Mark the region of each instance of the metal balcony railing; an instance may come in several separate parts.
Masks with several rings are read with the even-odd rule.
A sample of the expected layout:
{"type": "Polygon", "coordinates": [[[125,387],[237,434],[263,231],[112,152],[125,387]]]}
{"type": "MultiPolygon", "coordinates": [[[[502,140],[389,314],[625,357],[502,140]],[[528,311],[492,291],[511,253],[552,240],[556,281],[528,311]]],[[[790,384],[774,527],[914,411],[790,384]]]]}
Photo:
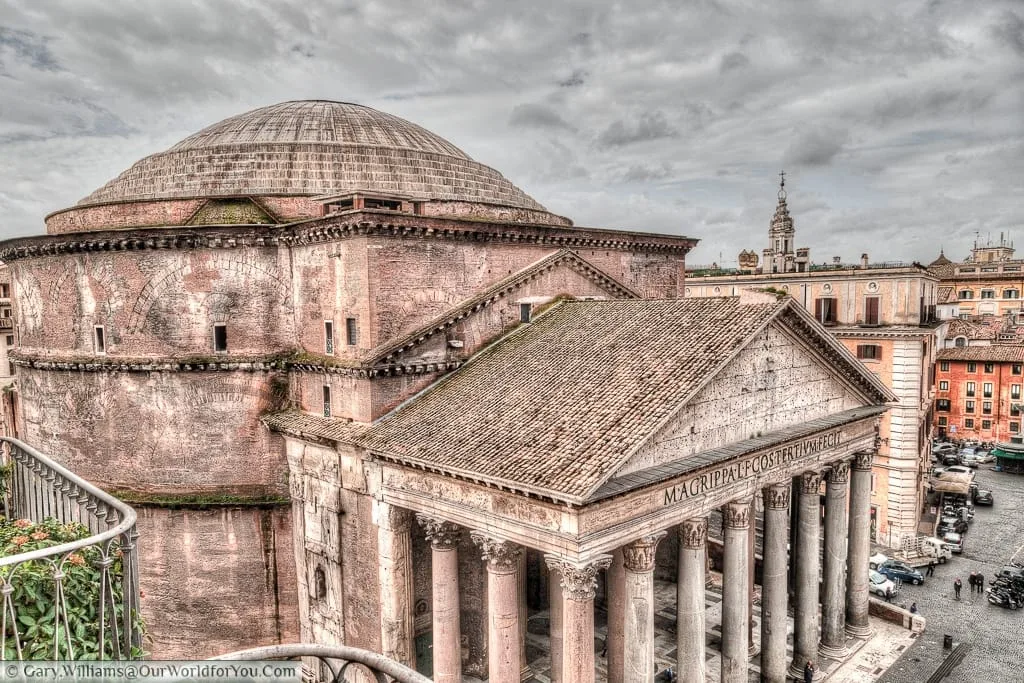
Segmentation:
{"type": "Polygon", "coordinates": [[[326,683],[355,683],[367,679],[366,674],[379,683],[432,683],[429,679],[410,668],[375,652],[347,646],[335,646],[304,643],[260,647],[235,652],[211,658],[215,660],[252,661],[265,660],[287,660],[304,659],[303,680],[322,681],[326,683]]]}
{"type": "Polygon", "coordinates": [[[131,507],[94,486],[31,447],[13,438],[0,437],[0,461],[8,472],[3,503],[5,517],[16,525],[47,522],[65,525],[70,529],[85,527],[90,535],[82,539],[0,557],[0,610],[0,659],[133,659],[141,656],[142,635],[139,614],[139,598],[136,514],[131,507]],[[45,652],[29,648],[29,643],[41,641],[47,643],[45,652]],[[51,606],[40,613],[39,604],[51,606]]]}

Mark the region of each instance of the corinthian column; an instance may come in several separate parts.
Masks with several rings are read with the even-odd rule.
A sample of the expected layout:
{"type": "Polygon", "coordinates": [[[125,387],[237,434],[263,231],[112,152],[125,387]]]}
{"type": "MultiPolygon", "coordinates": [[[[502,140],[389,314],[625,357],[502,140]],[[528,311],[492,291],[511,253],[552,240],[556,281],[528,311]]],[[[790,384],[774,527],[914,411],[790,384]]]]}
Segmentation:
{"type": "Polygon", "coordinates": [[[798,507],[798,555],[795,559],[797,575],[794,642],[794,658],[789,672],[796,678],[802,677],[806,662],[810,661],[816,668],[818,647],[819,566],[820,528],[820,506],[819,493],[821,477],[817,472],[806,472],[800,476],[800,491],[798,507]]]}
{"type": "Polygon", "coordinates": [[[625,575],[625,588],[624,637],[625,643],[623,680],[627,683],[649,683],[654,675],[654,596],[653,573],[658,542],[666,536],[666,532],[658,532],[641,538],[622,547],[625,575]]]}
{"type": "Polygon", "coordinates": [[[788,594],[787,578],[789,525],[791,490],[791,481],[764,488],[764,520],[762,582],[761,649],[761,680],[765,683],[786,683],[787,602],[788,594]]]}
{"type": "Polygon", "coordinates": [[[423,528],[432,548],[432,604],[433,680],[437,683],[460,683],[462,679],[461,662],[459,586],[458,577],[458,554],[457,549],[461,536],[460,528],[452,523],[419,515],[417,519],[423,528]]]}
{"type": "Polygon", "coordinates": [[[478,532],[471,532],[471,538],[481,549],[483,559],[487,562],[488,582],[488,658],[490,683],[520,683],[520,662],[521,635],[519,627],[520,612],[518,602],[519,594],[517,572],[521,547],[510,542],[491,538],[478,532]]]}
{"type": "Polygon", "coordinates": [[[411,512],[382,502],[377,502],[378,544],[378,565],[381,635],[381,651],[383,655],[415,669],[413,595],[413,581],[411,561],[411,512]]]}
{"type": "Polygon", "coordinates": [[[705,610],[705,575],[707,559],[707,517],[702,517],[685,521],[678,527],[679,539],[679,550],[677,584],[677,671],[681,679],[704,681],[706,671],[705,648],[706,643],[705,610]]]}
{"type": "Polygon", "coordinates": [[[833,464],[828,474],[826,490],[825,525],[825,538],[823,579],[824,591],[822,607],[821,654],[837,659],[845,656],[845,624],[846,572],[848,545],[847,491],[849,476],[849,463],[844,461],[833,464]]]}
{"type": "Polygon", "coordinates": [[[748,594],[748,536],[751,508],[750,501],[728,503],[723,507],[724,547],[722,622],[722,654],[721,679],[722,683],[746,683],[748,678],[748,623],[750,618],[748,594]]]}
{"type": "Polygon", "coordinates": [[[551,663],[550,676],[551,683],[563,683],[562,672],[563,644],[563,590],[561,586],[561,575],[558,567],[549,562],[545,556],[546,564],[549,571],[548,579],[549,625],[549,645],[551,663]]]}
{"type": "Polygon", "coordinates": [[[606,638],[607,650],[608,683],[623,683],[625,649],[624,636],[624,620],[626,608],[625,585],[625,570],[623,564],[623,552],[621,548],[614,550],[611,564],[606,575],[607,599],[607,634],[606,638]]]}
{"type": "Polygon", "coordinates": [[[872,462],[873,453],[857,453],[853,462],[849,508],[848,563],[846,609],[847,630],[852,636],[865,637],[870,636],[869,617],[869,598],[868,573],[870,550],[870,525],[872,462]]]}
{"type": "Polygon", "coordinates": [[[560,670],[563,683],[593,683],[595,679],[594,638],[594,599],[596,592],[598,572],[608,567],[612,560],[611,556],[601,556],[589,563],[579,564],[566,561],[556,556],[546,555],[545,560],[553,576],[561,576],[561,612],[563,625],[560,670]]]}

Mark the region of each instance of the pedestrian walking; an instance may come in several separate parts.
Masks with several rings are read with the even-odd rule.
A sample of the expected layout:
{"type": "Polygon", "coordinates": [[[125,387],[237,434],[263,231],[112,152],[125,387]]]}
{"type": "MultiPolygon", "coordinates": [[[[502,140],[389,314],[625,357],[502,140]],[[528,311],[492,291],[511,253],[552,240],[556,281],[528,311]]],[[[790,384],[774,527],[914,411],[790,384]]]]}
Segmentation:
{"type": "Polygon", "coordinates": [[[913,614],[917,614],[918,609],[917,608],[916,602],[912,602],[911,606],[910,607],[910,613],[913,614]]]}
{"type": "Polygon", "coordinates": [[[926,575],[928,577],[933,576],[935,570],[936,564],[935,560],[931,560],[927,566],[926,575]]]}
{"type": "Polygon", "coordinates": [[[984,577],[980,572],[977,576],[978,592],[984,594],[984,577]]]}
{"type": "Polygon", "coordinates": [[[961,578],[957,577],[954,583],[955,599],[960,601],[960,596],[962,585],[961,578]]]}
{"type": "Polygon", "coordinates": [[[976,584],[977,584],[976,577],[976,573],[972,571],[969,577],[969,582],[970,590],[973,594],[975,592],[976,584]]]}
{"type": "Polygon", "coordinates": [[[815,670],[813,663],[809,660],[805,663],[804,672],[804,683],[812,683],[815,670]]]}

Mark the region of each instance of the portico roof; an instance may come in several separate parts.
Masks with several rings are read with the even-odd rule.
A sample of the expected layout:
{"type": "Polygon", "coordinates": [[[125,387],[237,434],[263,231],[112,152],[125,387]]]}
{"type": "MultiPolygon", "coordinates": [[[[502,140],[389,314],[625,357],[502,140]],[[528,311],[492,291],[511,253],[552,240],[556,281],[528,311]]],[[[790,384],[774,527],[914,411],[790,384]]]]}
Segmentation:
{"type": "Polygon", "coordinates": [[[784,318],[786,326],[798,321],[827,352],[836,370],[854,384],[868,403],[878,404],[892,400],[892,395],[845,350],[788,298],[767,303],[743,303],[736,297],[663,300],[573,301],[559,304],[474,357],[466,365],[372,425],[358,441],[377,457],[574,503],[585,503],[641,445],[682,405],[773,320],[784,318]]]}

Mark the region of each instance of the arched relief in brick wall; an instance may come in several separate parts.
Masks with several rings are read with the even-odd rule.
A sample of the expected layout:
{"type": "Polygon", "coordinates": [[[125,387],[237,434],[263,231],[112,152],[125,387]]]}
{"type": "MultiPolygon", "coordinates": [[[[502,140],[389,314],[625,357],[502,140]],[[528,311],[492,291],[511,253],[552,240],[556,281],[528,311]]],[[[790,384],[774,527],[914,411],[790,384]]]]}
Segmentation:
{"type": "Polygon", "coordinates": [[[170,299],[177,294],[208,294],[202,305],[211,314],[217,316],[217,322],[227,322],[231,311],[243,296],[258,296],[264,300],[268,293],[273,293],[273,303],[282,307],[282,318],[290,317],[292,306],[289,283],[279,277],[278,273],[255,262],[254,258],[239,254],[204,254],[201,263],[196,262],[197,256],[190,256],[186,262],[165,267],[151,277],[143,287],[129,317],[127,328],[128,334],[138,334],[145,331],[152,311],[171,303],[170,299]],[[217,274],[208,282],[208,289],[198,290],[192,285],[199,284],[206,272],[217,274]],[[244,287],[252,291],[238,293],[244,287]]]}

